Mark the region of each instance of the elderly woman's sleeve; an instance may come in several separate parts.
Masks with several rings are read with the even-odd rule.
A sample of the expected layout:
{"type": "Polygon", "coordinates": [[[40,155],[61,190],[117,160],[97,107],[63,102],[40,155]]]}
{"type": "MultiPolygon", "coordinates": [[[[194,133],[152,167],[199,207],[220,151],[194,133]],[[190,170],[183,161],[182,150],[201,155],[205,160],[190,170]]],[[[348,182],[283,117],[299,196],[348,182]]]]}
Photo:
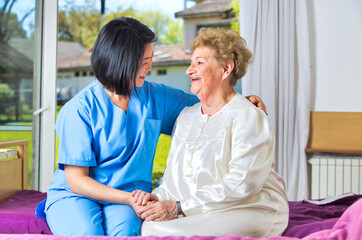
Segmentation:
{"type": "Polygon", "coordinates": [[[206,211],[230,207],[246,203],[254,197],[261,191],[266,180],[271,170],[274,159],[273,155],[274,147],[274,136],[264,113],[255,107],[251,106],[244,112],[234,119],[233,125],[230,132],[231,136],[226,136],[231,139],[230,143],[231,157],[225,160],[228,167],[228,171],[217,183],[207,184],[198,189],[193,197],[188,199],[182,199],[181,204],[182,208],[186,215],[191,215],[206,211]]]}

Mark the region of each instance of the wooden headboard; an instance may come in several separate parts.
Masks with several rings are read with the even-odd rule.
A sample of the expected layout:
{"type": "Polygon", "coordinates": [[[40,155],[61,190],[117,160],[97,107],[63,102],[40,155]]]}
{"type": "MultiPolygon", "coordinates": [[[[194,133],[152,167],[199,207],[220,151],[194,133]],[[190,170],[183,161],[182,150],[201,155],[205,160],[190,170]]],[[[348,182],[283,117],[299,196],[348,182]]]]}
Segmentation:
{"type": "Polygon", "coordinates": [[[362,112],[322,112],[312,111],[310,115],[310,122],[309,137],[306,152],[318,152],[335,153],[358,154],[362,154],[362,112]]]}
{"type": "Polygon", "coordinates": [[[14,141],[0,142],[0,201],[1,201],[21,190],[27,189],[27,183],[28,147],[28,140],[16,140],[14,141]],[[5,149],[7,148],[11,148],[16,146],[17,150],[11,149],[5,149]]]}

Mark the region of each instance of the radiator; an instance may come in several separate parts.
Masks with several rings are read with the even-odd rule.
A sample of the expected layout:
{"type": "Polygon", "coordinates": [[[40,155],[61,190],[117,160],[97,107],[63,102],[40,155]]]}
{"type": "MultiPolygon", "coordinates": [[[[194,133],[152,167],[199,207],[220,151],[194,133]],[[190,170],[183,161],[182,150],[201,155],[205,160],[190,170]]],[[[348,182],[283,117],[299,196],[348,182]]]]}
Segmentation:
{"type": "Polygon", "coordinates": [[[315,153],[310,156],[308,161],[310,165],[310,187],[311,199],[317,199],[329,196],[334,196],[351,192],[357,194],[362,194],[362,155],[352,155],[330,154],[319,154],[315,153]]]}

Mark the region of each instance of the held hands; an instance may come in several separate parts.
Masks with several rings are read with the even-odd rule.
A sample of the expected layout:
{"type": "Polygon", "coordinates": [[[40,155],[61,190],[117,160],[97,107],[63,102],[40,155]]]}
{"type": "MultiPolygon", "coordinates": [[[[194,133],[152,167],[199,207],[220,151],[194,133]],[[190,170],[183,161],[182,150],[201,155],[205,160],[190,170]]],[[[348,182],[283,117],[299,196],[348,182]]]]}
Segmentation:
{"type": "Polygon", "coordinates": [[[177,218],[177,209],[176,202],[174,201],[167,200],[165,201],[160,201],[153,203],[147,205],[147,206],[143,207],[137,211],[137,214],[139,214],[141,219],[145,220],[146,221],[156,221],[154,222],[166,221],[171,220],[177,218]]]}
{"type": "Polygon", "coordinates": [[[268,115],[266,107],[263,101],[262,100],[262,99],[255,95],[250,95],[252,96],[246,96],[247,99],[256,106],[258,107],[266,113],[266,115],[268,115]]]}
{"type": "Polygon", "coordinates": [[[157,196],[155,194],[149,193],[140,190],[136,190],[132,192],[133,200],[132,206],[138,216],[142,219],[146,221],[165,221],[177,218],[177,209],[176,202],[172,201],[159,201],[157,196]]]}
{"type": "Polygon", "coordinates": [[[145,206],[149,201],[153,202],[158,201],[158,199],[157,195],[140,190],[134,190],[132,193],[133,199],[135,204],[145,206]]]}

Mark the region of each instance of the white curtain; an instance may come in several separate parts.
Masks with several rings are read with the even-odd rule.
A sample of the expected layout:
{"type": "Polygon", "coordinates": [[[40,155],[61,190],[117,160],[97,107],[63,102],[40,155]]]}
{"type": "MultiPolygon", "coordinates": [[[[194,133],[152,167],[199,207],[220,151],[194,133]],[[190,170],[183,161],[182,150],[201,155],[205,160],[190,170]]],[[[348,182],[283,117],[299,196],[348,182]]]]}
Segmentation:
{"type": "Polygon", "coordinates": [[[260,96],[267,105],[269,120],[274,130],[276,138],[276,149],[275,153],[278,172],[284,177],[287,187],[287,195],[290,200],[300,200],[308,198],[308,179],[306,155],[304,150],[308,141],[310,101],[310,87],[311,83],[310,72],[309,44],[307,4],[306,0],[239,0],[241,36],[245,38],[249,48],[254,53],[254,60],[242,82],[242,94],[247,95],[255,94],[260,96]]]}

